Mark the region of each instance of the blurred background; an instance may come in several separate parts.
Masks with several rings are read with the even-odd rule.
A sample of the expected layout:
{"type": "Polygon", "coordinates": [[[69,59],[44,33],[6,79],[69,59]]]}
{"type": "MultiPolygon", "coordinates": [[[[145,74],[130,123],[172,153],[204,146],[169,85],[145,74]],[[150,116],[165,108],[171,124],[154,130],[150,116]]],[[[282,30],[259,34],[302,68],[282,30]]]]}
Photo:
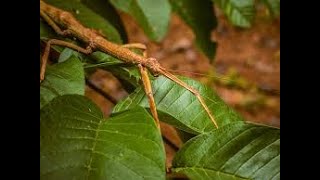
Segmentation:
{"type": "MultiPolygon", "coordinates": [[[[214,89],[226,103],[231,106],[244,116],[246,120],[278,127],[280,127],[280,17],[276,18],[272,18],[264,6],[257,4],[257,13],[252,27],[247,29],[238,28],[231,25],[221,11],[216,8],[215,10],[218,21],[218,26],[212,33],[212,39],[218,43],[218,47],[214,61],[211,65],[209,60],[197,49],[193,43],[195,37],[190,28],[177,16],[173,13],[167,35],[161,43],[154,43],[150,41],[133,18],[126,14],[120,13],[122,19],[123,19],[130,43],[139,42],[147,45],[148,49],[148,56],[157,58],[162,65],[176,74],[187,76],[198,80],[214,89]]],[[[120,83],[110,73],[103,71],[97,71],[92,78],[94,84],[113,97],[118,101],[129,95],[122,88],[120,83]]],[[[168,164],[176,149],[181,146],[181,141],[178,137],[174,129],[168,125],[162,123],[162,131],[167,141],[166,148],[168,164]]],[[[111,112],[114,104],[107,100],[90,87],[86,87],[86,95],[98,104],[107,117],[111,112]]]]}

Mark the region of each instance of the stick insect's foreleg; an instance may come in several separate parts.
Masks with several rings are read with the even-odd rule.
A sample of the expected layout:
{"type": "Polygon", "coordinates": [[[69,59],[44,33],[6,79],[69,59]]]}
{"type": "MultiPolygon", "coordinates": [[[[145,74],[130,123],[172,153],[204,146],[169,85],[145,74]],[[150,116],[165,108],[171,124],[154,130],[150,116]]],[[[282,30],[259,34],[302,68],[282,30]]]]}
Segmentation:
{"type": "Polygon", "coordinates": [[[218,125],[209,109],[206,104],[199,92],[195,89],[184,82],[182,81],[178,78],[164,69],[161,69],[161,73],[168,78],[177,83],[188,90],[196,96],[200,103],[203,107],[208,115],[210,119],[216,127],[217,129],[218,127],[218,125]]]}
{"type": "Polygon", "coordinates": [[[54,30],[57,34],[65,36],[71,33],[70,32],[67,28],[67,30],[61,30],[59,26],[47,15],[41,10],[40,11],[40,15],[54,30]]]}
{"type": "MultiPolygon", "coordinates": [[[[142,81],[144,90],[147,96],[149,102],[150,110],[158,128],[160,132],[160,123],[156,107],[155,101],[153,95],[151,83],[149,78],[148,73],[146,68],[140,64],[138,64],[139,69],[141,76],[142,81]]],[[[136,43],[131,43],[133,44],[128,44],[122,45],[122,47],[131,48],[142,49],[143,51],[143,55],[146,59],[147,56],[146,47],[144,44],[136,43]]],[[[169,165],[166,160],[166,172],[170,172],[170,165],[169,165]]]]}
{"type": "MultiPolygon", "coordinates": [[[[158,128],[160,129],[160,123],[156,107],[155,101],[153,96],[151,83],[149,78],[148,73],[146,68],[140,64],[138,64],[139,69],[141,76],[142,81],[145,93],[146,93],[148,99],[151,112],[156,122],[158,128]]],[[[146,47],[144,44],[136,43],[131,43],[133,44],[128,44],[122,45],[122,47],[131,48],[142,49],[143,51],[143,55],[146,59],[147,55],[146,51],[146,47]]]]}
{"type": "MultiPolygon", "coordinates": [[[[40,76],[40,82],[44,80],[45,73],[47,61],[49,56],[50,50],[51,45],[58,45],[67,47],[75,50],[85,54],[89,54],[92,53],[94,47],[92,43],[89,44],[86,49],[83,48],[76,45],[72,43],[60,40],[54,39],[52,39],[48,41],[45,48],[44,53],[41,59],[40,76]]],[[[40,15],[54,30],[57,34],[65,36],[69,34],[70,34],[70,32],[67,28],[67,30],[61,30],[59,26],[47,15],[41,9],[40,11],[40,15]]]]}
{"type": "Polygon", "coordinates": [[[144,90],[148,98],[151,112],[156,122],[158,128],[160,129],[160,123],[159,118],[157,112],[155,101],[153,95],[151,83],[147,72],[146,68],[140,64],[138,65],[140,72],[143,84],[144,90]]]}
{"type": "Polygon", "coordinates": [[[52,45],[57,45],[67,47],[85,54],[90,54],[93,50],[94,46],[91,44],[88,45],[86,49],[83,48],[76,45],[72,43],[60,40],[54,39],[52,39],[47,42],[43,55],[41,59],[40,76],[40,82],[44,80],[45,71],[48,58],[50,51],[51,44],[52,45]]]}

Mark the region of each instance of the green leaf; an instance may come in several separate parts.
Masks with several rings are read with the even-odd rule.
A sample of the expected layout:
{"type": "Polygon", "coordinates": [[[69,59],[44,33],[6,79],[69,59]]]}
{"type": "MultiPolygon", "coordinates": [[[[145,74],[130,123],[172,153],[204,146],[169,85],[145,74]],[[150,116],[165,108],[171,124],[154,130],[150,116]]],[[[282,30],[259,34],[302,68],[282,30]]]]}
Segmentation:
{"type": "Polygon", "coordinates": [[[85,89],[85,84],[84,71],[81,63],[78,59],[73,56],[72,55],[69,59],[61,63],[58,63],[51,66],[47,65],[45,77],[44,81],[41,82],[40,87],[40,109],[54,98],[61,95],[70,94],[75,94],[84,95],[85,89]]]}
{"type": "Polygon", "coordinates": [[[78,52],[68,48],[64,48],[61,52],[59,57],[58,60],[59,63],[63,62],[67,60],[72,56],[74,56],[80,60],[82,63],[83,56],[82,54],[78,52]]]}
{"type": "Polygon", "coordinates": [[[85,62],[90,62],[84,65],[86,72],[93,70],[97,68],[103,69],[110,72],[116,77],[120,80],[125,89],[129,92],[132,92],[138,85],[139,87],[140,78],[140,74],[136,66],[124,63],[124,62],[107,54],[100,52],[95,52],[92,54],[87,58],[85,58],[85,62]]]}
{"type": "Polygon", "coordinates": [[[92,28],[96,30],[101,32],[107,39],[113,42],[119,43],[123,42],[122,41],[118,32],[117,31],[107,19],[102,16],[91,9],[82,2],[79,0],[46,0],[47,3],[51,5],[55,6],[69,12],[73,14],[77,20],[78,20],[85,26],[89,28],[92,28]]]}
{"type": "Polygon", "coordinates": [[[206,134],[201,134],[187,142],[176,155],[173,161],[173,171],[186,174],[190,179],[194,180],[203,179],[207,180],[215,179],[226,180],[232,179],[236,180],[253,179],[280,179],[280,129],[264,126],[260,126],[238,122],[236,123],[230,124],[206,134]]]}
{"type": "Polygon", "coordinates": [[[196,44],[205,55],[211,60],[213,60],[216,50],[216,43],[211,41],[211,31],[216,28],[217,24],[217,20],[214,14],[213,4],[211,0],[169,0],[172,6],[174,11],[178,13],[181,18],[191,27],[196,36],[196,44]]]}
{"type": "MultiPolygon", "coordinates": [[[[196,97],[186,89],[166,78],[160,75],[152,84],[155,101],[160,118],[160,120],[173,125],[180,129],[193,134],[197,134],[212,131],[210,130],[216,129],[196,97]]],[[[185,77],[180,77],[180,79],[199,91],[215,118],[219,126],[222,126],[232,122],[242,120],[242,118],[231,108],[225,104],[211,88],[207,87],[196,81],[185,77]]],[[[149,108],[148,100],[143,90],[140,86],[124,100],[120,102],[115,106],[113,111],[116,112],[129,109],[138,105],[147,108],[149,108]]]]}
{"type": "Polygon", "coordinates": [[[168,29],[169,22],[170,18],[171,8],[168,0],[151,0],[153,1],[147,0],[109,0],[116,8],[129,14],[135,18],[149,38],[159,42],[165,36],[168,29]]]}
{"type": "Polygon", "coordinates": [[[40,112],[40,179],[91,179],[95,180],[102,179],[109,179],[113,180],[118,179],[150,179],[158,180],[165,179],[165,154],[160,132],[151,116],[142,108],[136,108],[113,116],[107,120],[103,119],[103,115],[97,106],[84,96],[76,95],[64,95],[56,98],[43,108],[40,112]]]}
{"type": "Polygon", "coordinates": [[[82,0],[81,2],[84,4],[96,13],[108,20],[112,25],[114,27],[115,27],[121,36],[121,38],[125,44],[128,42],[128,39],[124,25],[121,19],[121,18],[116,10],[111,4],[108,0],[82,0]]]}
{"type": "Polygon", "coordinates": [[[254,6],[254,1],[252,0],[213,0],[219,7],[222,10],[229,20],[233,25],[241,27],[246,28],[250,27],[254,16],[255,11],[254,6]]]}
{"type": "Polygon", "coordinates": [[[271,16],[276,17],[280,15],[280,0],[261,0],[267,7],[269,11],[271,14],[271,16]]]}

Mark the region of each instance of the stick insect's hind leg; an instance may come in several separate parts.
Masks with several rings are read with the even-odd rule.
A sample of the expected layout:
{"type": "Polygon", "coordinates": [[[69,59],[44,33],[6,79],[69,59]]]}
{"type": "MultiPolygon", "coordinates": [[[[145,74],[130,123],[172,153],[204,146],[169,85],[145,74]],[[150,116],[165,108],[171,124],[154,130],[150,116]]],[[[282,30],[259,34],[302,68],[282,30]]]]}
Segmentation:
{"type": "Polygon", "coordinates": [[[47,42],[43,55],[41,59],[40,76],[40,84],[44,79],[46,66],[48,58],[50,51],[51,44],[52,45],[57,45],[67,47],[85,54],[89,54],[92,53],[94,46],[91,44],[88,45],[86,49],[83,48],[76,45],[72,43],[56,39],[52,39],[47,42]]]}
{"type": "MultiPolygon", "coordinates": [[[[138,65],[141,76],[142,81],[145,93],[146,93],[149,103],[150,108],[152,115],[156,122],[157,127],[160,129],[160,123],[156,107],[155,101],[153,96],[151,83],[146,68],[140,64],[138,65]]],[[[131,43],[133,44],[128,44],[122,45],[122,47],[131,48],[142,49],[143,51],[143,56],[146,57],[147,57],[146,49],[147,49],[145,45],[140,43],[131,43]]]]}
{"type": "Polygon", "coordinates": [[[218,128],[218,125],[209,109],[199,92],[195,89],[184,82],[182,81],[178,78],[164,69],[161,69],[161,73],[168,78],[177,83],[181,86],[185,88],[195,95],[196,97],[199,101],[203,108],[204,108],[210,119],[212,121],[216,128],[218,128]]]}

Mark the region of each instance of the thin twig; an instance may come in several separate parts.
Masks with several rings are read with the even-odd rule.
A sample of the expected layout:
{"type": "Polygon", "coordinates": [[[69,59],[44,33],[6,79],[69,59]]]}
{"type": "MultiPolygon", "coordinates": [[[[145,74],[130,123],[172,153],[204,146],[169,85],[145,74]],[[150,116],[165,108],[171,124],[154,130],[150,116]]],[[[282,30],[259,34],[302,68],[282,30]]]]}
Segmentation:
{"type": "Polygon", "coordinates": [[[111,103],[116,104],[117,104],[118,101],[113,97],[108,94],[103,90],[97,86],[92,82],[88,79],[86,77],[85,81],[88,86],[95,91],[101,95],[105,98],[109,100],[111,103]]]}

